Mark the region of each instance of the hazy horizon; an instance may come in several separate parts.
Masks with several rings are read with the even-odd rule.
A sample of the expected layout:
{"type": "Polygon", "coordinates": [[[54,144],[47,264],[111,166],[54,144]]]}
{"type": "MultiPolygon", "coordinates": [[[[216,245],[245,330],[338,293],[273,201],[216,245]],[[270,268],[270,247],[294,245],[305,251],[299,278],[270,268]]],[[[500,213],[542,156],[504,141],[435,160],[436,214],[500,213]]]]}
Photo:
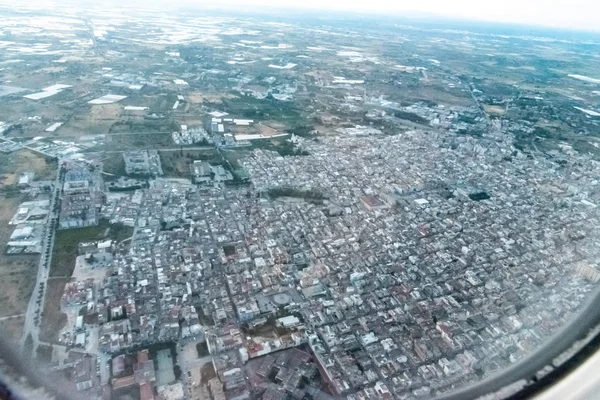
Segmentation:
{"type": "Polygon", "coordinates": [[[595,19],[600,9],[600,4],[591,0],[558,0],[549,3],[542,0],[531,0],[525,1],[509,0],[499,3],[485,3],[472,0],[458,0],[451,2],[440,0],[422,0],[417,2],[403,3],[394,3],[384,0],[375,0],[367,2],[352,0],[347,1],[339,0],[308,0],[300,2],[290,2],[284,3],[273,0],[225,0],[221,1],[211,0],[198,4],[194,1],[184,0],[178,4],[187,5],[193,5],[212,6],[221,8],[252,9],[259,7],[267,7],[283,10],[332,11],[338,11],[379,15],[413,16],[418,15],[442,18],[474,21],[504,23],[600,32],[600,27],[595,19]]]}
{"type": "MultiPolygon", "coordinates": [[[[482,22],[503,23],[564,29],[600,33],[600,26],[595,19],[600,11],[600,4],[592,0],[556,0],[552,2],[541,0],[531,0],[525,1],[511,0],[495,3],[488,2],[484,3],[474,0],[457,0],[450,2],[439,0],[423,0],[416,2],[393,3],[387,0],[374,0],[367,2],[352,0],[305,0],[301,2],[280,2],[273,0],[212,0],[204,1],[184,0],[174,3],[163,0],[152,0],[146,1],[136,0],[125,3],[110,0],[102,3],[106,5],[112,3],[131,8],[169,8],[206,7],[227,10],[260,12],[261,11],[305,11],[344,12],[374,16],[380,15],[404,17],[414,17],[482,22]]],[[[39,0],[24,4],[17,1],[0,1],[0,6],[18,6],[18,8],[52,7],[65,4],[82,3],[78,1],[57,1],[39,0]]]]}

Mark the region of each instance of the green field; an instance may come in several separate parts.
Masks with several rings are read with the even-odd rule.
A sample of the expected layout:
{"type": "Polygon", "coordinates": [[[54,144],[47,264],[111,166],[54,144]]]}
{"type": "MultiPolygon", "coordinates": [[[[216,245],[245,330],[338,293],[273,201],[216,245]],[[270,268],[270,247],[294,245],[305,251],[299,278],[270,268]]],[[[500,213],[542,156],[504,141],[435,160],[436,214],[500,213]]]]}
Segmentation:
{"type": "Polygon", "coordinates": [[[78,244],[81,242],[105,239],[112,239],[118,242],[131,236],[133,232],[133,228],[118,224],[111,224],[106,220],[101,220],[98,226],[92,226],[83,228],[60,230],[56,233],[55,244],[54,244],[50,274],[51,277],[63,277],[70,278],[73,272],[77,255],[78,244]]]}

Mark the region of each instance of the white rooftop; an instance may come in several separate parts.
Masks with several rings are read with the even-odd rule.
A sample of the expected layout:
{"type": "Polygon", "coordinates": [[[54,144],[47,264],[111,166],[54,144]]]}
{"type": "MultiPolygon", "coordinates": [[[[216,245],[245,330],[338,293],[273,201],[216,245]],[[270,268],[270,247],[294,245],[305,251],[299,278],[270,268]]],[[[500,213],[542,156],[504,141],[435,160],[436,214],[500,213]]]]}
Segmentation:
{"type": "Polygon", "coordinates": [[[42,89],[42,91],[40,92],[23,96],[25,98],[34,100],[38,100],[52,96],[59,93],[64,89],[72,87],[72,85],[56,84],[42,89]]]}
{"type": "Polygon", "coordinates": [[[33,100],[38,100],[52,96],[57,94],[61,91],[44,91],[32,94],[23,96],[25,98],[27,98],[33,100]]]}
{"type": "Polygon", "coordinates": [[[90,101],[87,103],[94,105],[111,104],[127,98],[127,96],[108,94],[96,99],[90,101]]]}
{"type": "Polygon", "coordinates": [[[67,88],[71,88],[73,86],[71,85],[60,84],[56,84],[42,89],[44,91],[60,91],[67,88]]]}
{"type": "Polygon", "coordinates": [[[60,127],[63,123],[62,122],[58,122],[51,125],[47,128],[44,130],[47,132],[53,132],[60,127]]]}

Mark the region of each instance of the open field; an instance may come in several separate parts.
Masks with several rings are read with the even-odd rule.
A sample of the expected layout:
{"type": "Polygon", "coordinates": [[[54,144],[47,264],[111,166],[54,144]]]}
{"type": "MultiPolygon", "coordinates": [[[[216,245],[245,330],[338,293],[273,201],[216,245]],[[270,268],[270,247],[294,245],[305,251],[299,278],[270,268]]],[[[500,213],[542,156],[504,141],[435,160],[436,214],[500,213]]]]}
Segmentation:
{"type": "Polygon", "coordinates": [[[40,344],[37,348],[36,351],[36,360],[41,363],[43,364],[47,364],[51,362],[52,360],[53,347],[49,345],[40,344]]]}
{"type": "Polygon", "coordinates": [[[54,179],[57,167],[56,161],[53,161],[29,150],[24,149],[13,153],[8,154],[0,153],[0,189],[6,186],[12,185],[16,183],[20,174],[31,171],[35,173],[35,180],[54,179]]]}
{"type": "MultiPolygon", "coordinates": [[[[112,153],[102,157],[103,167],[103,171],[107,173],[117,175],[119,176],[126,175],[125,170],[125,164],[122,153],[112,153]]],[[[105,177],[105,179],[110,180],[110,177],[105,177]]]]}
{"type": "Polygon", "coordinates": [[[137,150],[150,149],[171,148],[175,146],[172,140],[171,131],[165,131],[161,133],[136,133],[120,135],[106,135],[104,149],[109,151],[116,150],[137,150]]]}
{"type": "Polygon", "coordinates": [[[217,376],[214,367],[213,363],[209,362],[207,363],[206,363],[202,366],[200,371],[201,375],[201,384],[205,385],[209,383],[207,382],[217,376]]]}
{"type": "Polygon", "coordinates": [[[129,118],[116,122],[109,128],[109,133],[167,133],[169,134],[175,130],[179,129],[179,124],[175,123],[172,119],[166,119],[148,120],[138,117],[129,117],[129,118]]]}
{"type": "Polygon", "coordinates": [[[67,321],[67,315],[61,312],[61,300],[64,290],[65,285],[70,281],[70,278],[56,278],[48,280],[44,308],[42,312],[41,326],[39,338],[43,341],[51,343],[58,343],[58,340],[60,332],[66,325],[67,321]]]}
{"type": "MultiPolygon", "coordinates": [[[[15,227],[7,224],[15,213],[19,205],[25,198],[14,185],[21,173],[28,171],[34,171],[37,179],[49,179],[54,176],[56,169],[54,163],[47,160],[28,150],[21,151],[9,154],[0,154],[0,318],[25,312],[30,297],[34,288],[39,259],[39,255],[9,255],[5,253],[5,247],[15,227]]],[[[22,328],[22,321],[16,320],[5,320],[2,325],[10,332],[10,337],[22,328]]],[[[19,331],[17,337],[21,335],[19,331]]]]}
{"type": "Polygon", "coordinates": [[[74,270],[77,254],[78,243],[85,241],[90,241],[104,239],[111,239],[120,241],[132,235],[133,229],[122,225],[110,225],[107,220],[101,220],[99,226],[94,226],[74,229],[60,230],[56,233],[55,244],[53,250],[52,262],[50,272],[50,277],[59,277],[70,278],[74,270]]]}
{"type": "Polygon", "coordinates": [[[166,177],[185,178],[190,178],[191,176],[190,167],[195,160],[200,160],[215,163],[221,163],[222,160],[216,150],[212,149],[202,150],[187,150],[183,147],[182,151],[159,152],[164,173],[166,177]]]}
{"type": "Polygon", "coordinates": [[[0,317],[8,316],[22,313],[26,310],[28,302],[35,285],[35,278],[37,274],[38,261],[39,257],[35,255],[19,255],[9,256],[3,254],[1,260],[2,264],[0,267],[0,317]]]}
{"type": "Polygon", "coordinates": [[[6,342],[10,344],[17,344],[22,336],[24,320],[24,316],[17,316],[17,317],[6,319],[0,320],[0,337],[6,342]]]}
{"type": "Polygon", "coordinates": [[[121,105],[117,103],[104,105],[95,105],[91,107],[88,112],[75,114],[72,118],[56,131],[58,136],[76,136],[84,134],[90,135],[99,134],[104,134],[108,133],[111,126],[119,119],[121,112],[121,105]]]}
{"type": "Polygon", "coordinates": [[[505,112],[505,108],[501,106],[493,105],[485,105],[484,107],[485,111],[489,114],[496,115],[503,115],[505,112]]]}
{"type": "Polygon", "coordinates": [[[214,94],[198,92],[193,92],[186,96],[187,100],[191,103],[195,103],[197,104],[206,102],[209,103],[222,103],[222,99],[231,99],[237,97],[237,96],[228,93],[224,94],[214,94]]]}

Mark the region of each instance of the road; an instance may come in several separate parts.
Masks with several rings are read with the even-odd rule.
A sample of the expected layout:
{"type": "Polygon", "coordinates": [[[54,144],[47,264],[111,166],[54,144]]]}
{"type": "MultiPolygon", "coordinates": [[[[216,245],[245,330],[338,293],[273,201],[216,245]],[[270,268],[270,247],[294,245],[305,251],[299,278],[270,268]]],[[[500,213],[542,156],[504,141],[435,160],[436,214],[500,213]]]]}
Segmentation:
{"type": "MultiPolygon", "coordinates": [[[[46,227],[42,241],[42,247],[35,287],[26,310],[23,334],[20,344],[23,350],[26,339],[30,333],[33,340],[33,349],[31,354],[35,354],[35,350],[40,341],[39,338],[39,324],[41,320],[41,314],[45,302],[47,285],[52,257],[52,252],[54,243],[57,219],[58,215],[55,210],[56,200],[60,192],[61,183],[60,178],[60,174],[59,171],[53,184],[53,189],[50,200],[50,210],[46,227]]],[[[59,165],[62,163],[59,158],[59,165]]]]}
{"type": "MultiPolygon", "coordinates": [[[[191,147],[187,147],[165,148],[151,148],[145,149],[137,148],[134,150],[156,150],[159,152],[173,152],[184,151],[182,152],[193,150],[191,151],[198,150],[208,150],[215,149],[215,146],[195,146],[191,147]]],[[[93,154],[117,154],[132,150],[133,149],[126,149],[122,150],[105,150],[85,152],[86,155],[93,154]]]]}
{"type": "Polygon", "coordinates": [[[26,314],[22,313],[21,314],[17,314],[1,317],[0,316],[0,321],[9,320],[13,318],[17,318],[22,316],[26,314]]]}

